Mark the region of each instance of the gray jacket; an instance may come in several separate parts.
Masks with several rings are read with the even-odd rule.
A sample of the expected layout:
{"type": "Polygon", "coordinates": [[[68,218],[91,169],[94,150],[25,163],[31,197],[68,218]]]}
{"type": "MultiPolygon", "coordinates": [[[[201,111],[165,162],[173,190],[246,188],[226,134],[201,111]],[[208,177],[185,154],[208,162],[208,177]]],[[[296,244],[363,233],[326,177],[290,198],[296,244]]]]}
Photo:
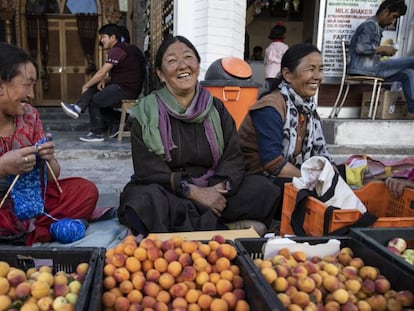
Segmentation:
{"type": "Polygon", "coordinates": [[[375,48],[380,45],[383,30],[380,26],[375,16],[374,16],[364,21],[361,25],[359,25],[352,37],[350,42],[348,54],[347,73],[353,75],[376,75],[377,68],[380,61],[381,55],[375,53],[375,48]]]}

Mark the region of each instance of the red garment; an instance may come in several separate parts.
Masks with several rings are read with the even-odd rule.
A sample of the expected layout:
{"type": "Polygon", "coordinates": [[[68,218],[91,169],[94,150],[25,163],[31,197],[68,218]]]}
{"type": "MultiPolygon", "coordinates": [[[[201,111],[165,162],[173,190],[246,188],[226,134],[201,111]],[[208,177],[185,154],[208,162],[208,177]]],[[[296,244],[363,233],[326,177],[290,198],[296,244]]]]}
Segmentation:
{"type": "MultiPolygon", "coordinates": [[[[63,192],[60,193],[54,181],[50,180],[47,185],[45,205],[45,212],[58,219],[66,218],[90,220],[98,199],[98,190],[94,183],[83,178],[77,177],[58,180],[63,192]]],[[[11,196],[9,196],[0,211],[0,234],[13,234],[24,231],[28,233],[27,245],[31,245],[35,242],[45,242],[51,240],[49,230],[50,224],[55,221],[49,217],[44,215],[36,217],[34,220],[21,221],[17,219],[13,212],[11,196]]],[[[44,132],[38,111],[30,105],[25,105],[25,115],[16,117],[16,128],[14,133],[8,137],[0,137],[0,156],[11,150],[33,145],[44,136],[44,132]]]]}

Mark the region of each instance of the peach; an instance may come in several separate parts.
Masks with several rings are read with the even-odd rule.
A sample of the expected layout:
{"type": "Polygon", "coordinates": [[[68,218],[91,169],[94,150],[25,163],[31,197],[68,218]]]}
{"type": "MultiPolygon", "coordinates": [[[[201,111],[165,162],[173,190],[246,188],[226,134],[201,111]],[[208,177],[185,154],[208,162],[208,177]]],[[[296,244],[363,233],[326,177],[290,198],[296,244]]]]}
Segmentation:
{"type": "Polygon", "coordinates": [[[358,310],[363,311],[370,311],[372,310],[371,307],[367,301],[363,300],[359,300],[357,303],[358,310]]]}
{"type": "Polygon", "coordinates": [[[213,311],[227,311],[228,309],[228,305],[226,301],[220,298],[214,298],[210,305],[210,310],[213,311]]]}
{"type": "Polygon", "coordinates": [[[211,250],[210,246],[207,244],[201,244],[198,248],[198,249],[200,253],[203,257],[207,257],[210,254],[211,250]]]}
{"type": "Polygon", "coordinates": [[[10,288],[10,285],[8,280],[4,277],[0,277],[0,295],[4,295],[8,293],[10,288]]]}
{"type": "Polygon", "coordinates": [[[406,290],[402,290],[397,292],[395,297],[400,304],[404,307],[409,307],[413,305],[414,303],[414,297],[412,293],[410,291],[406,290]]]}
{"type": "Polygon", "coordinates": [[[215,272],[213,272],[209,274],[209,281],[214,284],[216,284],[221,277],[219,273],[215,272]]]}
{"type": "Polygon", "coordinates": [[[290,258],[291,254],[290,250],[288,248],[284,247],[285,248],[280,248],[277,253],[278,255],[282,255],[283,256],[287,259],[290,258]]]}
{"type": "Polygon", "coordinates": [[[202,271],[206,270],[206,269],[208,262],[205,258],[201,257],[197,258],[193,261],[193,267],[198,271],[202,271]]]}
{"type": "Polygon", "coordinates": [[[348,301],[349,297],[349,296],[348,292],[344,289],[336,289],[332,294],[334,300],[336,301],[340,304],[344,304],[348,301]]]}
{"type": "Polygon", "coordinates": [[[276,279],[277,278],[277,274],[275,270],[271,267],[265,267],[261,269],[261,273],[264,277],[266,281],[268,284],[272,284],[276,279]]]}
{"type": "Polygon", "coordinates": [[[225,302],[226,300],[227,306],[228,304],[229,309],[234,309],[235,306],[237,301],[237,298],[233,292],[225,292],[221,297],[225,302]]]}
{"type": "Polygon", "coordinates": [[[147,248],[147,258],[152,261],[154,261],[161,256],[161,252],[160,251],[157,247],[153,246],[155,247],[151,247],[147,248]]]}
{"type": "Polygon", "coordinates": [[[224,279],[231,281],[233,280],[234,274],[230,269],[225,270],[220,272],[220,276],[223,280],[224,279]]]}
{"type": "Polygon", "coordinates": [[[345,266],[349,265],[350,261],[352,260],[352,256],[349,254],[345,252],[340,252],[337,256],[337,258],[338,262],[345,266]]]}
{"type": "Polygon", "coordinates": [[[216,289],[218,294],[221,296],[225,293],[227,292],[231,292],[233,290],[233,286],[231,282],[227,280],[223,279],[220,279],[216,284],[216,289]]]}
{"type": "Polygon", "coordinates": [[[356,279],[358,276],[358,269],[356,267],[352,266],[346,266],[342,269],[341,273],[348,279],[356,279]]]}
{"type": "Polygon", "coordinates": [[[289,284],[286,278],[282,277],[277,277],[275,281],[274,281],[272,285],[273,289],[277,292],[285,292],[289,286],[289,284]]]}
{"type": "Polygon", "coordinates": [[[291,305],[291,300],[289,296],[285,293],[278,293],[277,296],[279,300],[280,300],[284,307],[289,307],[287,306],[291,305]]]}
{"type": "MultiPolygon", "coordinates": [[[[172,260],[168,260],[168,259],[166,260],[170,262],[174,261],[178,261],[182,266],[183,267],[188,266],[193,264],[193,261],[191,255],[187,253],[184,253],[178,256],[178,253],[176,259],[172,260]]],[[[171,259],[173,259],[172,257],[171,255],[171,259]]],[[[175,254],[175,251],[174,252],[175,254]]]]}
{"type": "Polygon", "coordinates": [[[147,281],[154,282],[158,282],[159,278],[161,274],[160,271],[159,271],[155,269],[149,269],[145,274],[147,281]]]}
{"type": "Polygon", "coordinates": [[[174,245],[175,248],[180,247],[181,247],[181,245],[183,241],[183,240],[182,236],[178,235],[174,236],[172,236],[171,239],[173,241],[174,245]]]}
{"type": "Polygon", "coordinates": [[[53,283],[54,285],[63,284],[68,284],[68,278],[65,274],[61,273],[62,274],[56,274],[54,275],[54,279],[53,283]]]}
{"type": "Polygon", "coordinates": [[[65,296],[69,293],[69,289],[68,285],[64,284],[55,284],[53,287],[53,292],[54,296],[65,296]]]}
{"type": "Polygon", "coordinates": [[[281,255],[275,255],[271,260],[271,264],[276,266],[277,265],[281,265],[285,266],[290,267],[290,263],[288,259],[281,255]]]}
{"type": "Polygon", "coordinates": [[[215,241],[219,243],[220,244],[226,243],[226,241],[223,235],[217,234],[215,235],[213,235],[211,239],[211,241],[215,241]]]}
{"type": "Polygon", "coordinates": [[[16,292],[16,297],[21,299],[24,298],[25,298],[31,295],[31,285],[28,281],[24,281],[17,285],[15,294],[16,292]]]}
{"type": "Polygon", "coordinates": [[[328,263],[324,265],[323,270],[327,272],[327,273],[331,275],[336,276],[339,274],[339,268],[333,263],[328,263]]]}
{"type": "Polygon", "coordinates": [[[343,310],[350,311],[359,311],[358,306],[354,303],[350,301],[347,302],[342,305],[341,306],[341,311],[343,310]]]}
{"type": "Polygon", "coordinates": [[[161,288],[165,289],[169,289],[174,283],[175,285],[175,279],[170,273],[166,272],[162,274],[161,274],[158,280],[158,282],[161,288]]]}
{"type": "Polygon", "coordinates": [[[112,260],[111,262],[114,266],[118,267],[122,267],[126,264],[125,263],[127,257],[123,254],[115,254],[112,256],[112,260]]]}
{"type": "Polygon", "coordinates": [[[214,251],[216,250],[221,243],[218,242],[214,240],[209,240],[207,244],[209,245],[211,250],[214,251]]]}
{"type": "Polygon", "coordinates": [[[308,293],[312,292],[315,288],[315,281],[310,277],[306,276],[304,277],[298,278],[297,282],[296,283],[297,288],[301,291],[308,293]]]}
{"type": "Polygon", "coordinates": [[[359,276],[363,279],[367,279],[374,280],[376,279],[378,275],[378,269],[372,266],[364,266],[359,269],[359,276]]]}
{"type": "Polygon", "coordinates": [[[198,247],[196,242],[194,241],[189,240],[185,240],[181,243],[181,247],[184,253],[192,254],[192,253],[196,252],[196,251],[198,247]]]}
{"type": "Polygon", "coordinates": [[[322,286],[323,279],[321,275],[318,273],[313,273],[308,276],[313,279],[315,283],[315,286],[319,288],[320,287],[322,286]]]}
{"type": "Polygon", "coordinates": [[[214,265],[219,257],[216,251],[217,250],[212,250],[208,256],[207,255],[207,260],[209,263],[214,265]]]}
{"type": "Polygon", "coordinates": [[[244,283],[243,278],[239,275],[234,275],[232,281],[233,287],[236,288],[242,288],[244,287],[244,283]]]}
{"type": "Polygon", "coordinates": [[[129,280],[124,280],[119,284],[119,288],[121,292],[125,295],[126,295],[131,292],[134,288],[134,287],[133,283],[129,280]]]}
{"type": "Polygon", "coordinates": [[[207,294],[212,296],[216,295],[217,291],[216,285],[214,283],[210,282],[207,282],[203,284],[201,289],[203,294],[207,294]]]}
{"type": "Polygon", "coordinates": [[[183,269],[181,264],[177,261],[173,261],[168,264],[167,270],[172,276],[176,277],[180,275],[183,269]]]}
{"type": "Polygon", "coordinates": [[[239,301],[240,300],[245,299],[245,293],[244,289],[234,289],[233,292],[239,301]]]}
{"type": "Polygon", "coordinates": [[[113,288],[117,286],[117,282],[113,276],[106,276],[105,278],[104,276],[103,282],[103,286],[105,289],[109,289],[113,288]]]}
{"type": "Polygon", "coordinates": [[[375,287],[375,291],[378,293],[383,294],[390,290],[391,286],[390,282],[385,278],[379,278],[374,281],[375,287]]]}
{"type": "Polygon", "coordinates": [[[8,262],[4,261],[0,261],[0,277],[6,277],[10,269],[10,266],[8,262]]]}
{"type": "Polygon", "coordinates": [[[341,308],[339,303],[335,301],[330,301],[325,304],[325,309],[323,310],[328,311],[340,311],[340,307],[341,308]]]}
{"type": "Polygon", "coordinates": [[[195,303],[197,302],[200,295],[201,295],[201,291],[193,288],[190,288],[185,296],[185,300],[189,303],[195,303]]]}
{"type": "Polygon", "coordinates": [[[195,280],[195,281],[198,286],[202,286],[205,282],[209,281],[209,274],[205,271],[200,271],[199,273],[198,271],[195,280]]]}
{"type": "Polygon", "coordinates": [[[210,295],[206,294],[201,294],[199,297],[197,302],[201,309],[204,310],[209,310],[211,304],[213,300],[213,299],[210,295]]]}
{"type": "Polygon", "coordinates": [[[307,254],[303,251],[298,250],[298,251],[291,252],[293,253],[291,254],[294,259],[298,262],[305,262],[307,258],[306,255],[307,254]]]}
{"type": "Polygon", "coordinates": [[[133,284],[135,289],[140,290],[142,290],[144,287],[146,281],[145,276],[140,274],[137,274],[133,276],[132,281],[133,284]]]}
{"type": "Polygon", "coordinates": [[[114,275],[115,280],[119,283],[125,280],[128,280],[130,276],[130,272],[124,267],[118,267],[114,272],[113,277],[114,275]]]}
{"type": "Polygon", "coordinates": [[[368,297],[366,300],[371,307],[373,311],[381,311],[381,310],[385,311],[387,307],[387,302],[383,295],[375,295],[368,297]]]}
{"type": "Polygon", "coordinates": [[[390,298],[388,299],[387,300],[387,310],[394,311],[398,311],[402,310],[402,307],[400,303],[396,298],[390,298]]]}
{"type": "Polygon", "coordinates": [[[168,250],[174,250],[175,247],[174,242],[172,239],[169,239],[162,241],[161,245],[161,249],[164,253],[168,250]]]}
{"type": "Polygon", "coordinates": [[[141,262],[136,258],[132,256],[131,256],[127,258],[125,262],[125,268],[131,273],[133,273],[137,271],[141,270],[141,262]]]}
{"type": "Polygon", "coordinates": [[[361,288],[363,292],[369,295],[373,294],[375,291],[375,282],[370,279],[366,279],[362,282],[362,286],[361,288]]]}
{"type": "Polygon", "coordinates": [[[162,302],[157,301],[154,307],[154,311],[168,311],[169,309],[167,305],[168,304],[166,304],[162,302]]]}
{"type": "Polygon", "coordinates": [[[138,290],[134,289],[133,289],[127,293],[127,299],[132,303],[140,303],[142,301],[143,297],[142,292],[138,290]]]}
{"type": "Polygon", "coordinates": [[[279,278],[280,277],[286,277],[290,275],[290,271],[289,267],[288,267],[284,265],[275,265],[274,268],[279,278]]]}
{"type": "Polygon", "coordinates": [[[154,262],[151,260],[147,258],[146,260],[145,258],[145,260],[141,262],[141,271],[145,272],[145,274],[148,270],[153,269],[154,266],[154,262]]]}
{"type": "Polygon", "coordinates": [[[298,291],[291,296],[291,300],[293,304],[296,304],[302,308],[306,307],[309,303],[310,302],[310,298],[309,294],[302,291],[298,291]]]}
{"type": "Polygon", "coordinates": [[[118,311],[127,311],[130,305],[130,302],[126,297],[120,296],[118,297],[117,297],[114,305],[114,309],[118,311]]]}
{"type": "MultiPolygon", "coordinates": [[[[102,295],[102,303],[104,307],[112,307],[116,304],[115,303],[117,297],[113,292],[105,291],[102,295]]],[[[49,310],[48,308],[47,310],[49,310]]]]}
{"type": "Polygon", "coordinates": [[[162,302],[166,304],[170,303],[171,299],[171,297],[168,291],[164,290],[160,290],[157,296],[156,297],[156,301],[162,302]]]}
{"type": "Polygon", "coordinates": [[[220,273],[222,271],[230,268],[231,264],[230,260],[228,258],[224,257],[221,257],[217,259],[214,265],[216,270],[216,272],[220,273]]]}
{"type": "MultiPolygon", "coordinates": [[[[53,298],[49,296],[48,296],[40,298],[37,302],[37,306],[39,310],[40,311],[47,311],[52,310],[53,298]]],[[[113,302],[114,304],[116,296],[114,297],[113,302]]],[[[104,300],[101,301],[105,302],[104,300]]]]}
{"type": "Polygon", "coordinates": [[[26,281],[26,276],[25,272],[19,269],[10,269],[6,277],[10,285],[10,286],[15,287],[19,284],[24,281],[26,281]]]}
{"type": "Polygon", "coordinates": [[[147,282],[146,282],[144,286],[143,293],[148,296],[154,297],[155,298],[161,290],[159,285],[158,284],[154,282],[149,281],[147,282]]]}
{"type": "Polygon", "coordinates": [[[355,294],[359,292],[361,288],[362,285],[361,284],[358,280],[354,279],[349,279],[347,280],[346,280],[344,284],[345,284],[345,288],[350,292],[355,294]]]}
{"type": "Polygon", "coordinates": [[[293,266],[291,270],[292,276],[296,278],[303,277],[307,276],[308,275],[308,271],[304,265],[302,264],[298,264],[294,266],[293,266]]]}
{"type": "Polygon", "coordinates": [[[183,283],[175,283],[169,290],[169,292],[172,298],[181,297],[185,297],[188,291],[188,287],[183,283]]]}
{"type": "Polygon", "coordinates": [[[42,297],[49,295],[50,287],[50,286],[47,282],[41,281],[35,281],[31,286],[32,288],[31,293],[34,298],[39,299],[42,297]]]}
{"type": "Polygon", "coordinates": [[[197,271],[195,267],[191,266],[185,266],[182,271],[180,276],[183,281],[191,281],[195,280],[195,279],[197,275],[197,271]]]}
{"type": "Polygon", "coordinates": [[[175,249],[168,249],[164,252],[163,257],[168,263],[173,261],[177,261],[179,257],[175,249]]]}
{"type": "Polygon", "coordinates": [[[139,244],[139,248],[140,247],[147,249],[151,247],[156,247],[156,245],[154,241],[154,240],[151,239],[147,237],[141,240],[139,244]]]}
{"type": "Polygon", "coordinates": [[[145,248],[141,247],[137,247],[134,251],[134,252],[133,256],[142,262],[143,261],[146,259],[147,259],[147,253],[145,248]]]}
{"type": "Polygon", "coordinates": [[[323,279],[323,286],[327,291],[332,292],[333,292],[339,288],[339,282],[337,278],[336,277],[332,275],[329,275],[324,278],[323,279]]]}
{"type": "Polygon", "coordinates": [[[359,269],[366,264],[364,262],[362,259],[363,258],[357,257],[353,257],[349,263],[349,265],[354,267],[358,269],[359,269]]]}
{"type": "Polygon", "coordinates": [[[240,311],[249,311],[250,309],[250,307],[248,303],[246,302],[248,301],[242,300],[238,300],[236,303],[235,309],[233,310],[240,311]]]}
{"type": "Polygon", "coordinates": [[[144,311],[147,307],[150,311],[151,310],[155,307],[156,302],[157,302],[155,298],[151,296],[144,296],[142,300],[141,305],[141,306],[144,311]]]}

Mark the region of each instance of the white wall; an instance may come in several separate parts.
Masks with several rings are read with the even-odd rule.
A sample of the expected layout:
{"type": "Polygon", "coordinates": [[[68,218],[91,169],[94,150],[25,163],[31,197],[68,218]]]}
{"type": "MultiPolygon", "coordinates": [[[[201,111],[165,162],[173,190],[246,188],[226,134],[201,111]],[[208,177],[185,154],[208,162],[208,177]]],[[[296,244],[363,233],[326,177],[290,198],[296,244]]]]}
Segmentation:
{"type": "Polygon", "coordinates": [[[192,1],[184,0],[175,0],[174,7],[174,35],[182,35],[189,39],[196,47],[201,57],[200,80],[203,80],[205,73],[210,65],[217,59],[229,56],[243,58],[244,50],[244,41],[246,6],[246,1],[234,0],[196,0],[192,1]]]}

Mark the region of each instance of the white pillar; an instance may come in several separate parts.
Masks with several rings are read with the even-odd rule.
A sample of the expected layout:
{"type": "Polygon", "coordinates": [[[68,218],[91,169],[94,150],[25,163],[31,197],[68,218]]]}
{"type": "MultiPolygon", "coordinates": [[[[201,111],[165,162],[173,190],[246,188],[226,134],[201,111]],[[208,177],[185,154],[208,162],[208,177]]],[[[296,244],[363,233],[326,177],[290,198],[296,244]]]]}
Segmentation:
{"type": "Polygon", "coordinates": [[[174,5],[174,35],[182,35],[191,41],[197,49],[201,57],[200,80],[203,80],[206,71],[211,63],[220,58],[229,56],[243,58],[244,54],[245,25],[246,9],[246,1],[234,0],[175,0],[174,5]]]}

